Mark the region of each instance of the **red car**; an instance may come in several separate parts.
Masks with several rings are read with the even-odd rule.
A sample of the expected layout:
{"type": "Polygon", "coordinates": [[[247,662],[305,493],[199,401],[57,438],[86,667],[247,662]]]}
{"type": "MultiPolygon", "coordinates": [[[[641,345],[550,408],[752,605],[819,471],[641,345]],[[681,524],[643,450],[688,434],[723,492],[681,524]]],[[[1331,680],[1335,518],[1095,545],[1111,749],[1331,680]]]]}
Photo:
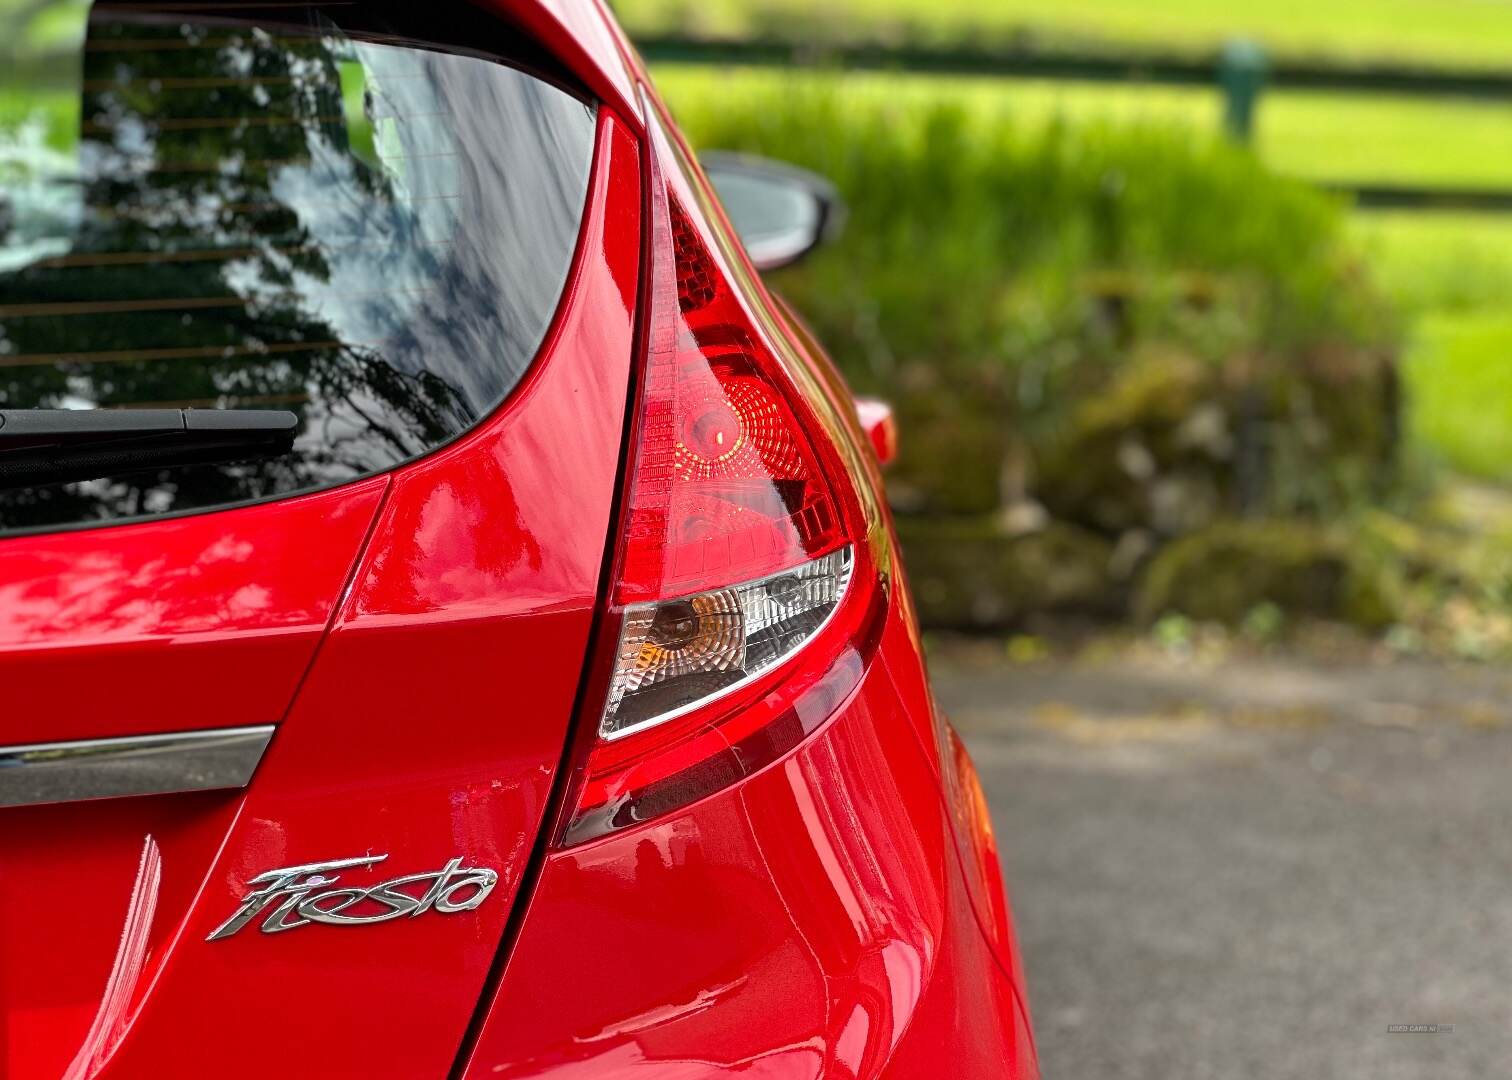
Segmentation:
{"type": "Polygon", "coordinates": [[[966,753],[935,707],[878,473],[892,446],[886,409],[862,406],[756,271],[799,257],[837,217],[822,183],[783,168],[725,157],[700,170],[607,10],[587,0],[261,2],[11,0],[0,7],[0,679],[0,1073],[8,1080],[323,1077],[403,1078],[1028,1077],[1037,1073],[1024,985],[983,796],[966,753]]]}

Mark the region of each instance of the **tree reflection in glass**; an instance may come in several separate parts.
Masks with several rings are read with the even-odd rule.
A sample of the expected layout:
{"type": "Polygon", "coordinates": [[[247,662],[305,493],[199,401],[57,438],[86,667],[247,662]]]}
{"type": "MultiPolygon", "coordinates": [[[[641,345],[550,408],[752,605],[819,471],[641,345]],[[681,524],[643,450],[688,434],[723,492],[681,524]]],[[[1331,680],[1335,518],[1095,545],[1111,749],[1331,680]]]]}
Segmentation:
{"type": "Polygon", "coordinates": [[[76,145],[46,152],[71,158],[71,174],[25,185],[0,175],[0,406],[59,408],[130,406],[288,408],[303,418],[294,454],[269,460],[182,468],[74,484],[0,492],[0,525],[13,528],[191,509],[328,485],[389,467],[449,441],[491,408],[517,379],[543,335],[565,276],[585,191],[593,125],[592,110],[561,91],[493,60],[399,43],[367,26],[341,28],[318,8],[279,10],[280,23],[250,22],[223,7],[194,17],[97,5],[83,47],[76,145]]]}

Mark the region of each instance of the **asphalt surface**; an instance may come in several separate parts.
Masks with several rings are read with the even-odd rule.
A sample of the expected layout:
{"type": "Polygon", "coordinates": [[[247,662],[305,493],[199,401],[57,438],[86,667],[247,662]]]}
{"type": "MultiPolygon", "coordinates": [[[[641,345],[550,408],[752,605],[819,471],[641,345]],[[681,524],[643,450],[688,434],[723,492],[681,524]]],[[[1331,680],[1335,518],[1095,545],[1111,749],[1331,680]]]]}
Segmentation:
{"type": "Polygon", "coordinates": [[[1130,655],[1098,664],[1007,664],[977,649],[933,658],[936,691],[973,752],[991,802],[1025,962],[1042,1066],[1048,1078],[1391,1078],[1512,1076],[1512,671],[1430,666],[1325,665],[1265,659],[1207,665],[1130,655]],[[1452,1034],[1391,1034],[1388,1024],[1454,1024],[1452,1034]]]}

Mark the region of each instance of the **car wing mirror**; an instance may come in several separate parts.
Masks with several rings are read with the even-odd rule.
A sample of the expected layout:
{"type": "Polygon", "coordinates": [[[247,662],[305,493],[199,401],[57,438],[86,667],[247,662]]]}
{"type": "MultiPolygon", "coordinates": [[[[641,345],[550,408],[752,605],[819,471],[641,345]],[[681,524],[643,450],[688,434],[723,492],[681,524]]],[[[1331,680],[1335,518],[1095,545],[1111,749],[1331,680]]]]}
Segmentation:
{"type": "Polygon", "coordinates": [[[879,463],[885,467],[897,459],[898,452],[898,435],[896,421],[891,404],[881,400],[865,397],[856,399],[855,406],[858,418],[864,431],[876,454],[879,463]]]}
{"type": "Polygon", "coordinates": [[[792,265],[838,232],[844,220],[844,206],[833,186],[817,175],[790,165],[745,155],[722,152],[702,154],[701,163],[755,267],[764,271],[792,265]]]}

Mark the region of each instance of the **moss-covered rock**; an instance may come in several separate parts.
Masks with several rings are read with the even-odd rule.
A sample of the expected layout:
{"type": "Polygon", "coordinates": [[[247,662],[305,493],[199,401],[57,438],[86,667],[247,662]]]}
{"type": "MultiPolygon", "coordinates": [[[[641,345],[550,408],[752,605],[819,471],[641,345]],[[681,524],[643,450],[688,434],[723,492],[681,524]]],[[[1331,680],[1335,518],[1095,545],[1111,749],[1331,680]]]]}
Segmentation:
{"type": "Polygon", "coordinates": [[[1214,477],[1232,451],[1226,415],[1206,413],[1213,431],[1206,438],[1192,439],[1186,434],[1192,417],[1201,417],[1204,400],[1211,398],[1212,374],[1200,363],[1184,353],[1147,349],[1113,372],[1101,391],[1088,393],[1072,410],[1064,429],[1045,441],[1036,459],[1034,492],[1055,517],[1112,535],[1139,528],[1169,534],[1204,524],[1221,510],[1222,492],[1214,477]]]}
{"type": "Polygon", "coordinates": [[[1321,349],[1317,363],[1307,356],[1262,357],[1242,353],[1222,360],[1201,359],[1189,349],[1147,343],[1109,374],[1103,387],[1087,389],[1062,428],[1039,447],[1033,494],[1058,518],[1111,534],[1141,528],[1163,537],[1178,537],[1235,514],[1330,516],[1362,504],[1391,487],[1394,470],[1396,408],[1393,367],[1387,358],[1363,349],[1339,353],[1321,349]]]}
{"type": "Polygon", "coordinates": [[[963,629],[994,629],[1014,625],[1030,614],[1041,612],[1083,612],[1110,615],[1119,613],[1124,593],[1109,571],[1114,546],[1099,536],[1071,526],[1054,524],[1035,532],[1017,536],[1006,535],[995,516],[968,518],[902,518],[897,521],[908,572],[923,623],[929,627],[963,629]]]}
{"type": "Polygon", "coordinates": [[[1001,474],[1007,440],[1006,411],[982,394],[966,394],[961,388],[935,385],[911,388],[893,400],[901,444],[906,450],[888,472],[889,495],[895,508],[918,514],[959,516],[991,514],[1001,503],[1001,474]]]}
{"type": "Polygon", "coordinates": [[[1238,625],[1259,605],[1272,604],[1288,612],[1349,621],[1368,628],[1379,628],[1396,620],[1398,593],[1394,563],[1372,558],[1355,547],[1349,530],[1308,521],[1284,520],[1225,520],[1169,543],[1150,562],[1139,580],[1134,599],[1135,616],[1147,622],[1172,611],[1197,619],[1238,625]]]}

